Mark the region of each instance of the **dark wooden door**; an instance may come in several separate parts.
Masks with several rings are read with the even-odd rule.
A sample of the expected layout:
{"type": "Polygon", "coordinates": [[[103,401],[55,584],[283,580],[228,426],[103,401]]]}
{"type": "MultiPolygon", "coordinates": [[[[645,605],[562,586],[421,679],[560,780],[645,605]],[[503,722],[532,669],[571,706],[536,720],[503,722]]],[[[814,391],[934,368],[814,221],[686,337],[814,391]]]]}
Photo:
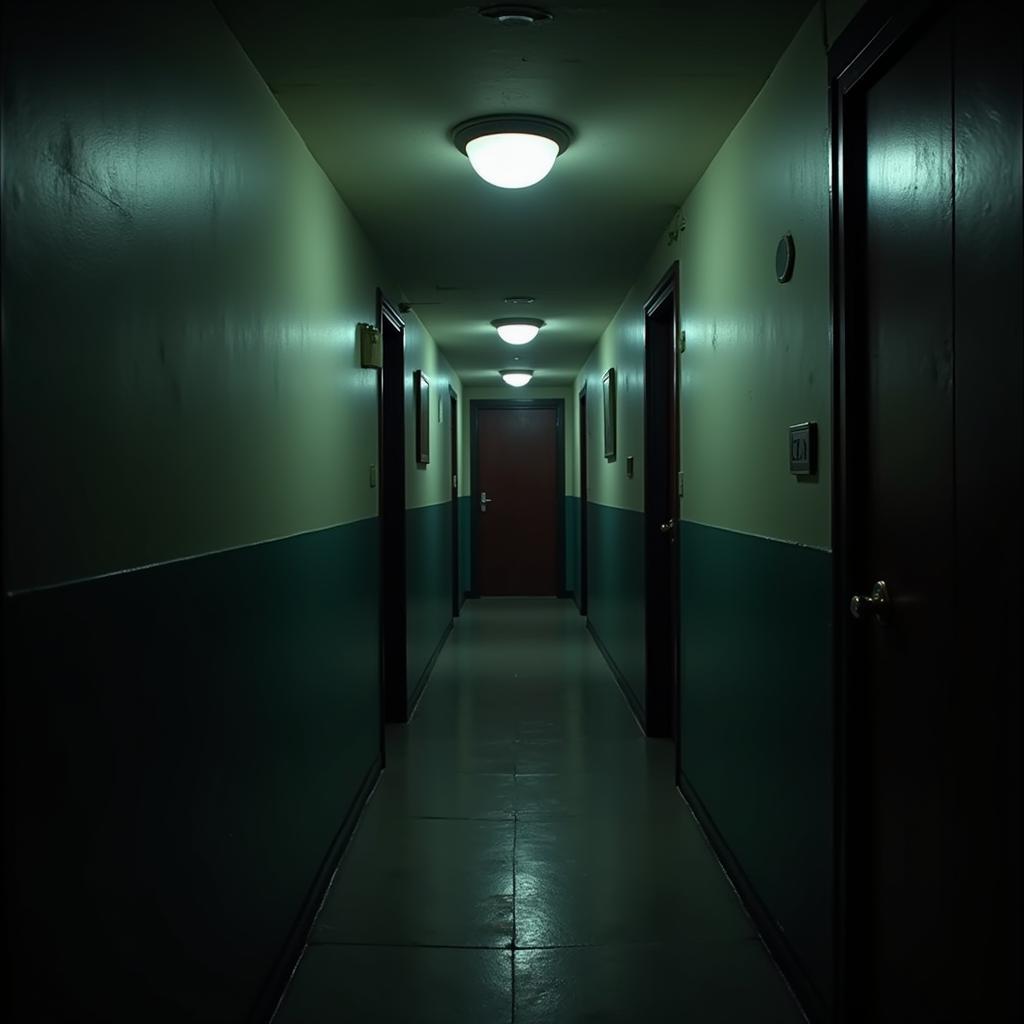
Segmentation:
{"type": "Polygon", "coordinates": [[[405,457],[404,324],[394,306],[378,290],[378,324],[382,332],[383,364],[379,377],[379,504],[381,531],[381,683],[384,717],[391,721],[404,721],[408,718],[407,693],[406,624],[405,457]]]}
{"type": "Polygon", "coordinates": [[[460,579],[460,559],[459,546],[460,540],[458,490],[458,400],[454,389],[449,388],[449,414],[451,489],[450,495],[452,528],[451,534],[452,558],[452,613],[454,618],[459,615],[462,602],[462,589],[460,579]]]}
{"type": "Polygon", "coordinates": [[[560,466],[559,450],[560,412],[551,405],[504,407],[475,402],[477,471],[475,475],[473,500],[477,511],[478,592],[482,596],[517,595],[557,595],[560,590],[558,573],[560,466]]]}
{"type": "Polygon", "coordinates": [[[676,711],[678,692],[678,638],[679,626],[678,593],[679,554],[678,547],[678,427],[676,362],[678,265],[674,264],[645,305],[644,464],[645,538],[645,640],[646,662],[645,728],[648,736],[672,736],[677,732],[676,711]]]}
{"type": "Polygon", "coordinates": [[[842,188],[840,223],[843,392],[840,503],[842,606],[844,781],[843,856],[846,1020],[871,1022],[1009,1020],[1007,949],[1019,935],[1019,909],[1007,912],[1007,897],[1018,874],[1011,820],[1012,764],[993,752],[1014,750],[1020,731],[999,721],[1019,701],[1006,673],[1019,637],[1019,562],[1019,524],[1002,534],[1011,541],[983,552],[984,563],[1016,562],[1018,579],[1008,587],[961,556],[978,542],[967,535],[967,523],[999,532],[1003,514],[985,509],[978,479],[1000,475],[1019,516],[1020,440],[1020,353],[1003,335],[1009,321],[997,311],[1020,307],[1020,75],[1018,42],[1015,141],[997,91],[984,93],[975,112],[960,119],[954,97],[970,94],[957,28],[959,5],[936,5],[895,19],[841,81],[842,188]],[[998,404],[1006,372],[1015,374],[1016,427],[1000,430],[998,404]],[[983,147],[1001,137],[1004,152],[970,181],[983,147]],[[977,267],[1002,243],[1004,264],[979,281],[977,267]],[[974,352],[986,349],[992,364],[982,370],[974,352]],[[978,307],[979,289],[990,288],[984,313],[978,307]],[[978,318],[1000,322],[979,333],[978,318]],[[970,585],[972,575],[987,581],[978,591],[970,585]],[[965,320],[958,309],[967,303],[975,312],[965,320]]]}
{"type": "Polygon", "coordinates": [[[878,1021],[941,1020],[945,999],[940,977],[955,966],[935,937],[946,933],[945,906],[935,896],[956,883],[946,864],[946,831],[952,762],[945,752],[956,741],[948,716],[948,697],[953,686],[954,482],[953,394],[952,223],[953,178],[950,70],[950,22],[942,18],[865,92],[866,172],[864,351],[868,370],[864,414],[866,454],[863,477],[862,558],[854,587],[868,595],[877,580],[887,584],[893,607],[887,618],[862,617],[863,672],[872,730],[868,775],[873,834],[868,867],[874,879],[870,926],[877,957],[879,1002],[871,1018],[878,1021]],[[921,956],[923,943],[931,947],[931,956],[921,956]]]}
{"type": "Polygon", "coordinates": [[[578,588],[577,601],[579,610],[582,615],[587,615],[588,563],[589,554],[588,545],[588,442],[587,390],[585,385],[579,394],[579,416],[578,420],[579,440],[579,551],[578,588]]]}

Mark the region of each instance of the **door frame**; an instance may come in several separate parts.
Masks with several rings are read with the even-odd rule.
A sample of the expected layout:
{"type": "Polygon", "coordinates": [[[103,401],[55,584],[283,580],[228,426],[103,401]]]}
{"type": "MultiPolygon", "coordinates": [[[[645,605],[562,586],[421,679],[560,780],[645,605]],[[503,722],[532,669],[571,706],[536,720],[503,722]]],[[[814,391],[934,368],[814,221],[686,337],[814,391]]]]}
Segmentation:
{"type": "Polygon", "coordinates": [[[459,441],[458,418],[458,395],[450,384],[448,388],[449,404],[450,456],[451,478],[452,556],[453,618],[459,616],[464,597],[461,590],[459,541],[460,537],[459,521],[458,470],[459,441]]]}
{"type": "Polygon", "coordinates": [[[587,386],[584,382],[578,396],[578,424],[579,442],[578,449],[579,471],[579,516],[578,591],[576,595],[576,604],[581,615],[587,616],[588,610],[588,501],[588,453],[587,386]]]}
{"type": "MultiPolygon", "coordinates": [[[[868,863],[872,807],[860,760],[871,726],[858,659],[858,638],[848,608],[849,597],[864,580],[856,526],[859,509],[857,488],[868,454],[859,412],[869,381],[859,358],[858,338],[863,337],[858,296],[863,295],[863,220],[865,197],[861,182],[846,169],[864,165],[867,156],[863,138],[863,88],[880,68],[946,10],[953,9],[953,52],[954,140],[957,136],[956,105],[960,88],[970,88],[957,78],[961,64],[960,26],[971,19],[948,0],[912,0],[893,10],[869,2],[829,50],[829,101],[832,143],[831,255],[833,364],[832,497],[835,748],[835,905],[836,1020],[856,1024],[864,1018],[857,997],[871,968],[869,923],[864,915],[872,894],[868,863]]],[[[998,453],[972,451],[967,482],[960,482],[961,437],[956,437],[958,521],[965,493],[995,464],[1012,521],[1019,521],[1021,445],[1020,401],[1020,233],[1019,207],[1015,243],[1010,226],[1000,238],[985,239],[994,260],[1010,248],[1017,268],[1000,263],[1001,279],[954,249],[956,297],[977,295],[966,304],[975,307],[955,314],[954,329],[959,347],[975,347],[1000,360],[991,372],[1001,379],[998,387],[975,376],[964,384],[957,368],[957,432],[965,428],[959,417],[962,408],[995,401],[1016,387],[1016,411],[980,425],[977,413],[967,427],[981,447],[999,447],[998,453]],[[1016,324],[999,343],[977,308],[1008,285],[1016,288],[1016,324]],[[1017,468],[1016,482],[1004,471],[1007,465],[1017,468]],[[1016,365],[1004,354],[1016,345],[1016,365]]],[[[987,612],[958,606],[959,664],[963,672],[963,650],[986,651],[975,671],[1001,671],[1009,681],[1003,707],[992,707],[993,718],[1009,721],[1004,736],[990,736],[1013,752],[1019,739],[1019,648],[992,651],[987,612]]],[[[1011,566],[1016,562],[1015,598],[988,557],[974,557],[978,541],[958,530],[956,584],[961,594],[983,593],[995,606],[1004,601],[1019,622],[1020,546],[1000,553],[1011,566]]],[[[1004,863],[990,865],[993,871],[1012,872],[1019,861],[1019,751],[1015,768],[1008,771],[1004,815],[1018,814],[1016,834],[1011,829],[1004,863]]],[[[1019,959],[1019,921],[1014,935],[999,936],[1007,961],[1000,971],[1012,971],[1019,959]]],[[[954,144],[954,175],[960,171],[960,149],[954,144]]],[[[954,232],[963,198],[957,191],[954,232]]],[[[970,514],[960,524],[979,527],[970,514]]],[[[1016,900],[1019,914],[1019,869],[1016,875],[1016,900]]],[[[1019,990],[1012,997],[1019,1013],[1019,990]]],[[[1005,298],[1001,307],[1004,313],[1012,299],[1005,298]]]]}
{"type": "Polygon", "coordinates": [[[382,340],[382,367],[378,372],[378,471],[380,534],[380,664],[381,746],[383,755],[386,721],[405,722],[408,716],[407,673],[407,622],[405,509],[406,497],[405,474],[405,325],[397,308],[377,288],[377,324],[382,340]]]}
{"type": "Polygon", "coordinates": [[[555,433],[556,455],[555,519],[556,525],[556,566],[558,586],[557,597],[568,597],[565,587],[565,523],[564,519],[565,479],[564,399],[545,398],[541,399],[470,399],[471,487],[471,589],[469,597],[480,598],[480,568],[479,545],[480,516],[479,503],[475,496],[479,490],[479,411],[491,409],[519,410],[528,409],[554,409],[556,414],[556,429],[555,433]]]}
{"type": "Polygon", "coordinates": [[[857,734],[870,726],[857,686],[856,639],[851,630],[848,600],[863,558],[851,525],[857,515],[857,488],[852,482],[862,479],[868,452],[853,399],[863,400],[869,382],[850,339],[863,335],[857,305],[851,298],[864,290],[863,237],[857,214],[863,216],[866,197],[856,177],[844,171],[866,160],[865,139],[851,129],[857,118],[864,118],[859,89],[895,47],[907,38],[930,4],[920,0],[897,11],[882,12],[876,4],[865,7],[838,39],[829,54],[829,101],[832,131],[831,275],[832,279],[833,389],[832,440],[832,536],[834,569],[832,602],[835,739],[834,762],[834,937],[836,1017],[840,1021],[856,1022],[858,981],[870,967],[864,958],[867,924],[857,909],[865,907],[871,891],[857,866],[868,863],[869,845],[863,829],[869,796],[858,755],[857,734]]]}
{"type": "Polygon", "coordinates": [[[663,595],[653,582],[650,567],[657,556],[652,543],[654,523],[650,517],[652,478],[648,469],[654,458],[664,459],[676,480],[680,471],[678,357],[679,322],[679,260],[673,262],[651,293],[643,308],[644,338],[644,483],[645,649],[645,731],[648,736],[671,737],[674,742],[677,780],[681,769],[679,714],[681,680],[680,633],[680,502],[677,485],[672,488],[671,519],[674,523],[671,540],[674,553],[668,568],[668,635],[654,627],[648,611],[663,595]],[[650,324],[655,315],[659,315],[667,302],[671,304],[670,332],[669,422],[667,431],[655,429],[647,382],[651,363],[650,324]]]}

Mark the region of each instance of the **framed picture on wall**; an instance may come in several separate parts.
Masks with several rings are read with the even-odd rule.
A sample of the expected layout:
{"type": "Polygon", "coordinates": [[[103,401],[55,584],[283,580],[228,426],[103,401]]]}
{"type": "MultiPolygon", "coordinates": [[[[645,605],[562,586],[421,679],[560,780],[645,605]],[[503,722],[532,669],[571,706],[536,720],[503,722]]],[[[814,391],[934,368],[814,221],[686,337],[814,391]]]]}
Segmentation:
{"type": "Polygon", "coordinates": [[[611,460],[616,458],[616,372],[614,368],[609,368],[602,378],[603,392],[604,451],[605,458],[611,460]]]}
{"type": "Polygon", "coordinates": [[[413,375],[416,431],[416,460],[419,465],[428,465],[430,460],[429,436],[430,430],[430,421],[429,380],[421,370],[416,370],[413,375]]]}

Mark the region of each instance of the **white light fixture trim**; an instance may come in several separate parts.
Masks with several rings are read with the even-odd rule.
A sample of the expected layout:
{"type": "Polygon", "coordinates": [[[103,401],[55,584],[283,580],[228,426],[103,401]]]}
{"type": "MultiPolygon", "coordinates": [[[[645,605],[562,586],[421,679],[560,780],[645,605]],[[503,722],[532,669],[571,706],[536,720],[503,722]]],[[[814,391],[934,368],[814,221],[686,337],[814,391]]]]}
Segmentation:
{"type": "Polygon", "coordinates": [[[558,155],[566,149],[572,140],[572,130],[560,122],[533,115],[477,117],[461,123],[452,130],[452,141],[459,150],[466,154],[478,176],[498,187],[512,189],[528,187],[542,180],[550,171],[558,155]]]}
{"type": "Polygon", "coordinates": [[[511,345],[519,345],[526,344],[533,340],[539,331],[546,323],[541,319],[518,317],[514,318],[501,318],[491,322],[496,329],[502,340],[511,345]]]}
{"type": "Polygon", "coordinates": [[[518,368],[513,368],[499,371],[502,380],[507,384],[513,387],[523,387],[531,381],[533,374],[533,370],[518,368]]]}

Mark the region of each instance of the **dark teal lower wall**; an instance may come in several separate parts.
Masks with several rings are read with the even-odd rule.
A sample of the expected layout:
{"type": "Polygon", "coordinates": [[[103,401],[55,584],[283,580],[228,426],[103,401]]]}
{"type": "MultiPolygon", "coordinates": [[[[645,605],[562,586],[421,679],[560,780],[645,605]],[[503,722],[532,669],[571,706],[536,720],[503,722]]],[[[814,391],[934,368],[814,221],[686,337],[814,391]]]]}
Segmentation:
{"type": "Polygon", "coordinates": [[[407,574],[407,689],[410,705],[414,702],[423,684],[432,660],[452,621],[452,506],[449,502],[406,510],[407,574]]]}
{"type": "Polygon", "coordinates": [[[825,1002],[831,1001],[832,858],[833,727],[831,645],[831,555],[827,552],[686,522],[682,527],[682,689],[681,712],[682,762],[684,776],[825,1002]]]}
{"type": "Polygon", "coordinates": [[[645,671],[644,630],[645,626],[644,520],[641,512],[620,509],[588,502],[588,620],[592,630],[616,669],[621,684],[627,688],[629,696],[641,713],[645,705],[645,671]]]}
{"type": "Polygon", "coordinates": [[[580,499],[574,496],[566,496],[564,500],[565,545],[564,572],[563,588],[568,594],[579,595],[580,499]]]}
{"type": "Polygon", "coordinates": [[[251,1013],[298,920],[364,782],[375,770],[379,749],[378,630],[378,523],[373,519],[283,540],[5,598],[5,907],[10,955],[5,995],[17,1021],[242,1021],[251,1013]]]}

